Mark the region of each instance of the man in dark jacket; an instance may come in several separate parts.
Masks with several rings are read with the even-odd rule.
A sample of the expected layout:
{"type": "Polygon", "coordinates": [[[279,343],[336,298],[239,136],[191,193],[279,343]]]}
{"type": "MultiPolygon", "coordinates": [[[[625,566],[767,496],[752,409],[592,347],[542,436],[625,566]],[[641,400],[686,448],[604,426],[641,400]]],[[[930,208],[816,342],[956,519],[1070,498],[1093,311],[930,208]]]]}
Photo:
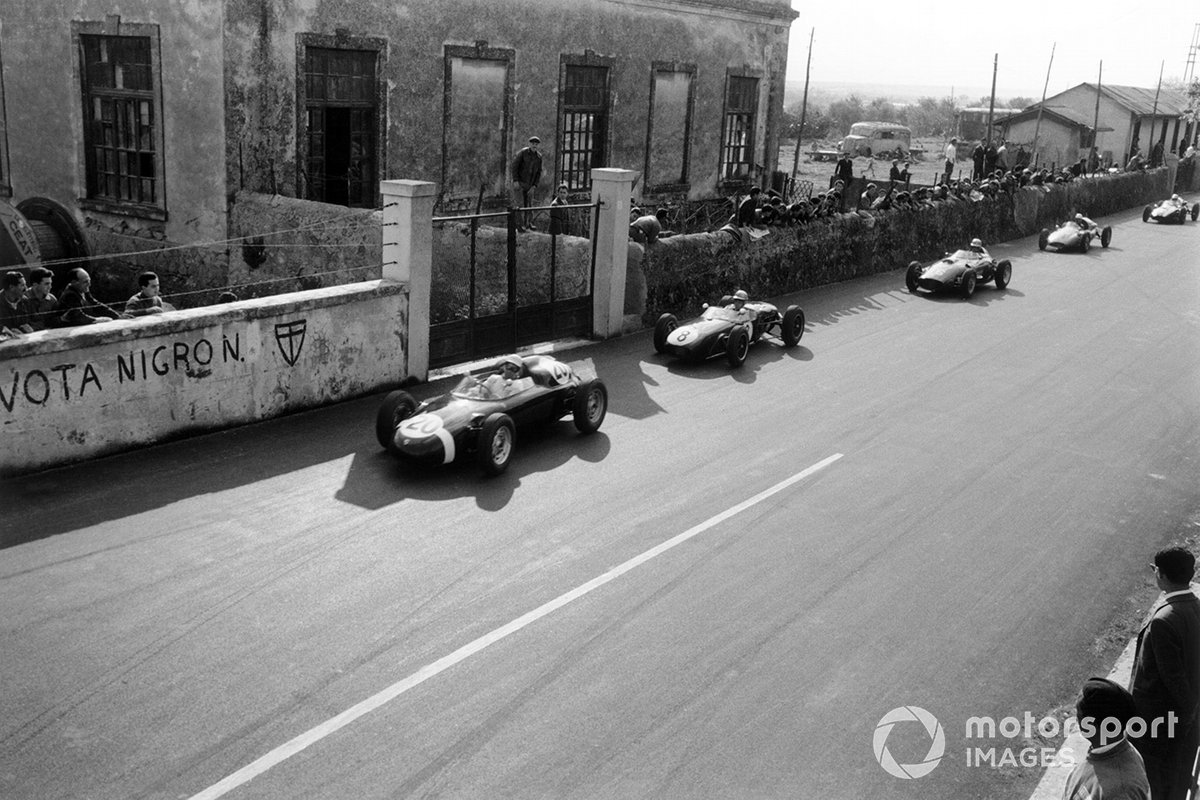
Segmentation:
{"type": "Polygon", "coordinates": [[[1195,571],[1195,557],[1183,547],[1170,547],[1157,552],[1152,566],[1158,586],[1165,594],[1138,634],[1130,685],[1138,715],[1146,724],[1148,733],[1135,739],[1134,743],[1144,759],[1152,797],[1156,800],[1183,800],[1192,784],[1191,768],[1200,740],[1200,600],[1189,586],[1195,571]]]}
{"type": "MultiPolygon", "coordinates": [[[[836,165],[834,179],[842,181],[843,185],[841,192],[843,199],[852,195],[852,185],[854,180],[853,169],[853,161],[849,153],[843,153],[836,165]]],[[[844,211],[844,207],[838,209],[844,211]]]]}
{"type": "MultiPolygon", "coordinates": [[[[540,137],[533,136],[528,139],[528,145],[520,150],[514,158],[511,166],[513,183],[512,202],[514,207],[526,208],[533,205],[535,191],[542,173],[542,157],[539,151],[540,137]]],[[[531,213],[525,212],[523,216],[519,216],[518,231],[533,227],[531,213]]]]}
{"type": "Polygon", "coordinates": [[[52,327],[67,327],[94,324],[109,319],[121,319],[122,315],[98,300],[90,292],[91,278],[83,268],[74,268],[69,273],[69,283],[59,300],[52,322],[52,327]]]}

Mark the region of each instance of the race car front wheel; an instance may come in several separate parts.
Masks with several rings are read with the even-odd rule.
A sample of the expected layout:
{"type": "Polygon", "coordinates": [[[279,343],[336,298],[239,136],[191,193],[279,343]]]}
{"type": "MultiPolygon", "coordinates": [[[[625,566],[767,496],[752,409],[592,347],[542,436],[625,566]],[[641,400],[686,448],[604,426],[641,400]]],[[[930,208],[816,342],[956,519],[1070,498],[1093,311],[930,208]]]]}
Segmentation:
{"type": "Polygon", "coordinates": [[[781,325],[781,333],[784,344],[787,348],[796,347],[803,335],[806,322],[803,310],[799,306],[791,305],[785,311],[781,325]]]}
{"type": "Polygon", "coordinates": [[[915,261],[910,263],[906,271],[905,281],[907,289],[911,293],[916,293],[918,289],[918,281],[921,271],[921,264],[915,261]]]}
{"type": "Polygon", "coordinates": [[[1151,206],[1146,206],[1143,211],[1142,216],[1142,221],[1145,223],[1149,221],[1151,213],[1151,206]]]}
{"type": "Polygon", "coordinates": [[[405,419],[412,415],[418,405],[415,399],[408,393],[398,389],[388,394],[377,412],[376,427],[377,440],[383,449],[390,449],[397,426],[405,419]]]}
{"type": "Polygon", "coordinates": [[[661,353],[665,352],[668,338],[671,332],[675,330],[678,326],[677,318],[673,314],[665,313],[661,315],[656,323],[654,333],[654,346],[657,353],[661,353]]]}
{"type": "Polygon", "coordinates": [[[997,265],[995,277],[995,284],[998,289],[1004,290],[1011,280],[1012,270],[1011,262],[1007,260],[1003,260],[997,265]]]}
{"type": "Polygon", "coordinates": [[[1192,221],[1197,221],[1198,217],[1200,217],[1200,203],[1196,203],[1198,204],[1193,204],[1190,214],[1192,221]]]}
{"type": "Polygon", "coordinates": [[[515,445],[515,427],[511,417],[502,413],[493,413],[486,418],[480,431],[476,456],[479,464],[485,475],[498,476],[506,470],[511,459],[515,445]]]}
{"type": "Polygon", "coordinates": [[[745,327],[737,326],[730,334],[726,344],[726,354],[729,365],[733,368],[741,367],[747,357],[749,346],[749,336],[745,327]]]}
{"type": "Polygon", "coordinates": [[[605,418],[607,407],[607,390],[605,384],[599,379],[593,379],[584,383],[577,391],[574,399],[573,414],[573,421],[578,431],[583,434],[591,434],[597,431],[605,418]]]}
{"type": "Polygon", "coordinates": [[[1101,230],[1100,240],[1103,248],[1107,248],[1111,242],[1112,236],[1112,230],[1111,226],[1106,226],[1101,230]]]}
{"type": "Polygon", "coordinates": [[[1039,250],[1044,251],[1048,244],[1049,233],[1048,229],[1042,229],[1039,234],[1038,243],[1039,250]]]}
{"type": "Polygon", "coordinates": [[[974,293],[978,277],[973,269],[968,269],[962,275],[960,287],[960,293],[963,299],[970,299],[974,293]]]}

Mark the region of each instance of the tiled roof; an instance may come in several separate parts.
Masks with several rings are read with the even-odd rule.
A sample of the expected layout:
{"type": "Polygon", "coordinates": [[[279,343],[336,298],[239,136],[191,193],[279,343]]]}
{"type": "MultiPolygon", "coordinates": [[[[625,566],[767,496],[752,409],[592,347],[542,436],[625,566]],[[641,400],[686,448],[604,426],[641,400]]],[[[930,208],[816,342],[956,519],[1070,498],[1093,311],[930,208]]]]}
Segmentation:
{"type": "MultiPolygon", "coordinates": [[[[1149,116],[1153,113],[1159,116],[1180,116],[1187,110],[1187,97],[1182,93],[1167,87],[1162,87],[1158,94],[1156,109],[1155,102],[1156,88],[1148,88],[1101,84],[1101,92],[1139,116],[1149,116]]],[[[1095,84],[1084,83],[1080,85],[1095,91],[1095,84]]]]}

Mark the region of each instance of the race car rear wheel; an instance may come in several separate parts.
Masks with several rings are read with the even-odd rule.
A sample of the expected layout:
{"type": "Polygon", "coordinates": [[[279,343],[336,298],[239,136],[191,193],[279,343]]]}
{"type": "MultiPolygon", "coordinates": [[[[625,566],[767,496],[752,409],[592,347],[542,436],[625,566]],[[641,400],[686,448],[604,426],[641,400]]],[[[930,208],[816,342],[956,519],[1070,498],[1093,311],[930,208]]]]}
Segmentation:
{"type": "Polygon", "coordinates": [[[1003,260],[996,266],[995,282],[996,287],[1001,290],[1005,289],[1011,280],[1012,270],[1011,262],[1008,260],[1003,260]]]}
{"type": "Polygon", "coordinates": [[[668,337],[678,326],[678,321],[674,314],[665,313],[661,315],[656,323],[654,333],[654,345],[656,352],[661,353],[665,352],[668,337]]]}
{"type": "Polygon", "coordinates": [[[1142,216],[1142,221],[1145,223],[1149,221],[1151,213],[1151,206],[1146,206],[1143,211],[1142,216]]]}
{"type": "Polygon", "coordinates": [[[1112,230],[1111,226],[1106,226],[1101,230],[1100,240],[1103,248],[1107,248],[1111,242],[1112,236],[1112,230]]]}
{"type": "Polygon", "coordinates": [[[785,311],[781,325],[781,334],[785,347],[791,348],[798,344],[803,335],[806,322],[803,310],[795,305],[790,305],[785,311]]]}
{"type": "Polygon", "coordinates": [[[727,360],[731,368],[741,367],[747,356],[749,348],[749,336],[744,326],[737,326],[730,334],[726,344],[726,350],[727,360]]]}
{"type": "Polygon", "coordinates": [[[1049,229],[1042,229],[1039,234],[1038,243],[1039,250],[1044,251],[1047,247],[1049,235],[1049,229]]]}
{"type": "Polygon", "coordinates": [[[911,293],[916,293],[918,288],[918,279],[920,276],[922,268],[919,262],[914,261],[910,263],[906,271],[905,281],[907,289],[911,293]]]}
{"type": "Polygon", "coordinates": [[[599,379],[592,379],[581,385],[575,394],[573,409],[573,421],[578,431],[583,434],[591,434],[597,431],[605,418],[608,400],[606,385],[599,379]]]}
{"type": "Polygon", "coordinates": [[[1198,217],[1200,217],[1200,202],[1192,206],[1190,214],[1192,221],[1197,221],[1198,217]]]}
{"type": "Polygon", "coordinates": [[[1087,234],[1083,234],[1080,241],[1080,246],[1081,252],[1085,253],[1089,252],[1090,248],[1091,236],[1087,234]]]}
{"type": "Polygon", "coordinates": [[[408,393],[401,390],[389,392],[377,412],[376,427],[377,442],[386,450],[391,448],[396,429],[400,422],[412,415],[418,405],[415,399],[408,393]]]}
{"type": "Polygon", "coordinates": [[[962,276],[960,286],[960,294],[963,299],[970,299],[974,293],[978,279],[976,272],[972,269],[967,269],[962,276]]]}
{"type": "Polygon", "coordinates": [[[484,473],[489,476],[495,476],[504,472],[509,465],[515,445],[515,425],[508,415],[500,413],[493,413],[486,418],[480,430],[476,455],[479,465],[484,473]]]}

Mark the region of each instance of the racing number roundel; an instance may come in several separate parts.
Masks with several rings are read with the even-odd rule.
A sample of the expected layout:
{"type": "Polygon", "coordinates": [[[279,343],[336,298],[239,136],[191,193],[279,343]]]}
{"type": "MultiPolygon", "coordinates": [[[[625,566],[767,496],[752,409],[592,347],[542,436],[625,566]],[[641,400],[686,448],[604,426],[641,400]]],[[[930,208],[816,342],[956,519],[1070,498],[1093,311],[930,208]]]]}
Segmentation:
{"type": "Polygon", "coordinates": [[[399,427],[397,433],[402,436],[414,439],[425,438],[436,435],[439,430],[443,428],[443,422],[440,416],[426,413],[417,415],[404,420],[399,427]]]}
{"type": "Polygon", "coordinates": [[[571,376],[571,370],[569,366],[561,362],[556,361],[551,366],[551,379],[553,384],[557,385],[567,382],[571,376]]]}

